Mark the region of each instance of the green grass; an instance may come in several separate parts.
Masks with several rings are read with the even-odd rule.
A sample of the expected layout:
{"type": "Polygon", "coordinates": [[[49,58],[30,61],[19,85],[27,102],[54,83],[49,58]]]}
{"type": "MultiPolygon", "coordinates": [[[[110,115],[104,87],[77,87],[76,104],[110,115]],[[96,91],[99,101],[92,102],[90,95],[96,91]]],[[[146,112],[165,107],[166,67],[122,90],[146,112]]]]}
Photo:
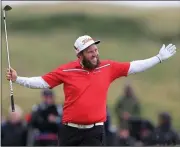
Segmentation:
{"type": "MultiPolygon", "coordinates": [[[[42,23],[42,32],[37,33],[19,29],[9,29],[9,41],[11,65],[15,68],[20,76],[38,76],[46,73],[62,64],[76,59],[75,53],[73,49],[73,44],[75,40],[82,32],[79,28],[79,23],[76,27],[66,26],[55,27],[51,31],[45,32],[49,27],[42,23]]],[[[125,78],[119,79],[112,84],[108,93],[108,103],[112,112],[113,112],[113,107],[117,97],[122,93],[123,87],[127,80],[131,82],[142,105],[142,110],[143,116],[156,122],[157,113],[164,111],[168,111],[172,114],[174,121],[174,126],[180,130],[180,119],[179,115],[180,109],[180,66],[177,65],[180,63],[180,56],[177,52],[176,56],[163,63],[158,65],[151,69],[145,72],[125,78]]],[[[32,20],[36,17],[47,19],[59,13],[69,13],[76,12],[80,13],[84,12],[85,16],[92,16],[88,18],[96,19],[95,14],[98,14],[98,17],[104,19],[113,15],[122,20],[138,18],[140,21],[137,23],[143,24],[145,29],[147,27],[153,38],[157,37],[158,35],[162,37],[165,34],[177,36],[180,31],[176,25],[180,24],[180,20],[178,16],[178,9],[168,10],[168,14],[163,10],[143,10],[129,9],[125,7],[120,8],[114,7],[100,6],[100,8],[93,6],[90,8],[85,9],[80,6],[74,5],[65,5],[51,6],[43,6],[38,9],[30,9],[33,7],[18,9],[19,10],[13,9],[14,13],[9,14],[9,23],[14,16],[15,17],[7,28],[13,27],[15,18],[20,22],[28,19],[32,20]],[[165,20],[165,15],[167,15],[166,19],[170,22],[160,21],[161,20],[165,20]],[[160,28],[156,28],[154,24],[159,24],[160,28]],[[152,32],[156,32],[158,34],[153,36],[152,32]],[[164,13],[157,13],[160,11],[164,13]]],[[[106,36],[99,32],[99,36],[95,31],[96,24],[93,28],[87,29],[88,34],[90,34],[94,37],[102,40],[102,43],[98,46],[101,58],[104,59],[111,59],[119,61],[129,61],[148,58],[157,54],[162,44],[161,40],[151,40],[145,37],[130,38],[128,34],[126,38],[120,35],[117,37],[116,31],[110,36],[106,36]]],[[[34,103],[38,103],[40,100],[40,90],[34,90],[25,88],[14,84],[14,92],[15,102],[22,107],[25,112],[29,111],[34,103]]],[[[9,94],[9,84],[5,79],[5,73],[7,64],[4,35],[3,34],[2,47],[2,105],[2,111],[5,116],[7,113],[7,109],[10,105],[9,94]]],[[[55,90],[58,102],[64,102],[64,96],[62,86],[58,86],[55,90]]],[[[171,41],[176,44],[178,50],[180,47],[180,42],[176,39],[171,41]]],[[[113,113],[113,123],[117,122],[116,121],[113,113]]],[[[100,22],[92,22],[103,26],[100,22]]],[[[114,22],[113,18],[111,22],[114,22]]]]}
{"type": "Polygon", "coordinates": [[[22,7],[13,9],[14,13],[9,14],[11,18],[19,19],[30,18],[39,17],[37,16],[46,17],[51,16],[59,14],[59,15],[76,13],[74,14],[82,14],[90,16],[113,17],[124,18],[128,19],[126,18],[141,20],[139,23],[143,23],[141,22],[142,20],[145,25],[145,27],[149,27],[146,29],[152,29],[150,30],[154,33],[163,33],[170,32],[174,34],[179,32],[180,30],[180,18],[179,16],[180,10],[178,7],[165,9],[166,8],[153,8],[149,9],[147,8],[141,9],[134,7],[133,9],[132,7],[112,6],[100,4],[101,5],[89,4],[72,3],[70,4],[63,4],[57,5],[59,4],[52,5],[46,6],[48,5],[26,6],[22,7]]]}

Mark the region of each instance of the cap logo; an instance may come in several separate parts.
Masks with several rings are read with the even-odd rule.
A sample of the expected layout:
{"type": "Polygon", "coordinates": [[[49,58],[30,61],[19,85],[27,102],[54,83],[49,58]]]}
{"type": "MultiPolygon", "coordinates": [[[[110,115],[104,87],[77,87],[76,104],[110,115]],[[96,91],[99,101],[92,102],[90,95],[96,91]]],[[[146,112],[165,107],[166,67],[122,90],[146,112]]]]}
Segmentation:
{"type": "Polygon", "coordinates": [[[82,44],[84,45],[88,42],[94,39],[90,38],[84,38],[86,39],[82,40],[82,44]]]}

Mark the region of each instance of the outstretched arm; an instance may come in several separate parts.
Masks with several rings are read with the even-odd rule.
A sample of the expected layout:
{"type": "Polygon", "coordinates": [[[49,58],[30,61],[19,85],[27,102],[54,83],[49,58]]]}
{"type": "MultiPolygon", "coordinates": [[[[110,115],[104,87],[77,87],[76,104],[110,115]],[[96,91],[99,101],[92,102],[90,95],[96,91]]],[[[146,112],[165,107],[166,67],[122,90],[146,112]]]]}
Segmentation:
{"type": "Polygon", "coordinates": [[[41,77],[29,77],[31,78],[25,77],[20,77],[18,76],[15,82],[20,85],[28,88],[37,89],[50,88],[49,84],[41,77]]]}
{"type": "Polygon", "coordinates": [[[29,88],[35,89],[39,89],[52,88],[63,83],[62,79],[63,79],[61,74],[61,70],[58,68],[42,76],[34,77],[23,77],[17,76],[17,73],[12,67],[9,72],[9,69],[7,69],[7,76],[6,74],[7,80],[11,80],[10,79],[14,82],[22,86],[29,88]]]}
{"type": "Polygon", "coordinates": [[[130,67],[128,73],[128,75],[133,74],[140,72],[142,72],[154,66],[159,63],[160,63],[165,60],[173,56],[176,52],[176,46],[171,44],[170,44],[166,47],[165,47],[164,43],[161,49],[160,48],[159,54],[155,56],[148,59],[142,60],[138,60],[130,62],[130,67]]]}

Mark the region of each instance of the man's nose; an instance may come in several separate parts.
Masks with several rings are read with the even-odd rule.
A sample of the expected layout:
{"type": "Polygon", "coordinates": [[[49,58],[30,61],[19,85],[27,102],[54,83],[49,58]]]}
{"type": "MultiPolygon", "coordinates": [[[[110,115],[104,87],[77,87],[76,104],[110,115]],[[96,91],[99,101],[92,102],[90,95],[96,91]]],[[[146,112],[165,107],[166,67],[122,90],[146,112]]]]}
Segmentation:
{"type": "Polygon", "coordinates": [[[93,57],[96,57],[98,54],[98,52],[96,51],[93,52],[93,57]]]}

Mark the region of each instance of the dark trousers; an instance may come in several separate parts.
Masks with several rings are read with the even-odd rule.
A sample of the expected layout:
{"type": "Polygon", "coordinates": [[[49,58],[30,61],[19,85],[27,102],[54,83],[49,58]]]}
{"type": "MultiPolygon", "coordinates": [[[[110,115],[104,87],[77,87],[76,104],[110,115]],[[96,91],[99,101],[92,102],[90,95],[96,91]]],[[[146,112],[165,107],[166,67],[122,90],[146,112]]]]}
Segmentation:
{"type": "Polygon", "coordinates": [[[60,145],[63,146],[101,146],[105,145],[105,135],[104,126],[95,126],[91,128],[85,129],[81,129],[73,127],[68,126],[63,124],[62,129],[60,140],[60,145]]]}

